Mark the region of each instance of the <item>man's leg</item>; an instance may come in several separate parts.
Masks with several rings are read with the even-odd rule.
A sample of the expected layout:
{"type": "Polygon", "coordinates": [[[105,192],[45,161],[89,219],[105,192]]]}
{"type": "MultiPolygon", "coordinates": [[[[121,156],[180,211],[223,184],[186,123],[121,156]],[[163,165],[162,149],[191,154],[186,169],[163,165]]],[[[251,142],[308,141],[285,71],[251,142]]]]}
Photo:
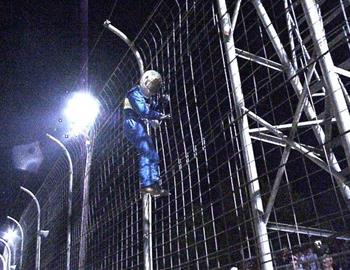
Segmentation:
{"type": "Polygon", "coordinates": [[[149,158],[145,156],[142,154],[140,154],[139,163],[139,176],[141,184],[142,187],[149,186],[153,184],[153,183],[151,180],[151,164],[149,158]]]}
{"type": "Polygon", "coordinates": [[[126,134],[128,139],[136,148],[140,155],[139,164],[139,173],[141,185],[142,185],[141,192],[145,192],[157,196],[161,196],[168,195],[168,192],[161,188],[159,184],[159,156],[155,148],[151,138],[146,131],[146,127],[141,121],[137,121],[134,119],[129,119],[125,122],[126,134]]]}
{"type": "Polygon", "coordinates": [[[151,177],[151,163],[149,158],[147,155],[147,145],[144,145],[143,141],[145,136],[147,136],[146,129],[144,125],[141,120],[139,120],[132,118],[125,118],[124,123],[124,129],[126,136],[128,140],[137,150],[139,154],[139,180],[142,186],[148,186],[152,184],[151,177]]]}
{"type": "MultiPolygon", "coordinates": [[[[144,185],[140,192],[145,193],[149,193],[156,197],[163,196],[167,196],[170,194],[166,190],[162,189],[159,183],[160,179],[159,172],[159,156],[155,148],[151,138],[146,132],[142,137],[139,138],[138,148],[142,158],[148,161],[148,167],[149,179],[150,185],[144,185]]],[[[146,166],[144,168],[146,171],[146,166]]]]}
{"type": "Polygon", "coordinates": [[[159,182],[160,178],[159,171],[159,162],[155,162],[151,161],[150,168],[151,166],[151,178],[152,178],[154,182],[159,182]]]}
{"type": "Polygon", "coordinates": [[[149,181],[153,183],[158,183],[160,179],[158,165],[159,167],[159,157],[157,152],[151,139],[147,134],[146,136],[142,138],[142,141],[140,141],[139,148],[142,157],[147,161],[149,176],[149,181]]]}
{"type": "MultiPolygon", "coordinates": [[[[160,179],[160,173],[159,162],[160,164],[159,156],[155,148],[154,146],[149,154],[151,171],[151,177],[155,183],[156,182],[159,183],[160,179]]],[[[152,144],[153,146],[153,143],[152,144]]]]}
{"type": "Polygon", "coordinates": [[[155,148],[151,138],[146,131],[146,127],[143,123],[137,122],[135,126],[136,131],[134,135],[135,145],[140,155],[140,174],[142,174],[142,180],[143,178],[146,186],[146,182],[152,184],[159,181],[159,176],[158,169],[155,173],[153,167],[158,167],[159,161],[159,156],[155,148]]]}

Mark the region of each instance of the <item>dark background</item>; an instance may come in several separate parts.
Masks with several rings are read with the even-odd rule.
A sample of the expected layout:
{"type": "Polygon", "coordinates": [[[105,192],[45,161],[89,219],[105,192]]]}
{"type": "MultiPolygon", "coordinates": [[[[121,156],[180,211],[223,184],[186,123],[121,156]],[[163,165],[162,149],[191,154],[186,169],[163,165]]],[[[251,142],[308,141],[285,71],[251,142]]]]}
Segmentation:
{"type": "Polygon", "coordinates": [[[22,212],[31,199],[19,193],[20,184],[35,192],[40,186],[59,150],[47,140],[45,134],[48,132],[64,140],[65,123],[58,120],[62,118],[62,109],[70,93],[82,87],[85,78],[84,65],[88,67],[88,80],[89,88],[94,92],[98,92],[127,48],[115,35],[103,29],[103,23],[108,17],[113,24],[128,35],[130,39],[134,38],[151,12],[154,1],[90,1],[86,0],[78,1],[0,1],[0,115],[1,119],[0,146],[0,226],[6,225],[6,214],[19,219],[22,212]],[[39,140],[44,156],[44,161],[38,173],[31,173],[15,170],[11,158],[11,150],[15,145],[31,143],[39,140]]]}

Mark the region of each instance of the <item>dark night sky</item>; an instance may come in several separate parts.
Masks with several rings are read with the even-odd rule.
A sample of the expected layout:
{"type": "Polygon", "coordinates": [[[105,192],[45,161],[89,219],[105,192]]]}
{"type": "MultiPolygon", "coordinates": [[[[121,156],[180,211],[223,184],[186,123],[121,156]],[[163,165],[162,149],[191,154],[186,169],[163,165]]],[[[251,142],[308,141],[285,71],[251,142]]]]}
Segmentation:
{"type": "MultiPolygon", "coordinates": [[[[62,109],[68,93],[78,87],[82,66],[85,61],[84,56],[83,22],[84,18],[81,5],[84,1],[7,1],[0,1],[0,85],[1,89],[0,108],[1,125],[0,140],[0,226],[5,223],[7,213],[18,219],[28,201],[23,196],[19,196],[19,186],[23,185],[35,191],[40,185],[49,167],[50,161],[54,160],[57,149],[51,146],[45,138],[46,131],[54,134],[54,128],[60,125],[59,121],[62,109]],[[37,140],[41,142],[45,159],[42,167],[38,174],[30,174],[14,169],[11,159],[11,150],[14,145],[29,143],[37,140]]],[[[104,31],[101,39],[90,56],[89,67],[89,84],[98,88],[102,85],[126,49],[125,45],[108,31],[104,31]]],[[[154,1],[147,1],[147,5],[142,0],[130,1],[117,1],[111,20],[113,24],[133,38],[136,34],[151,11],[154,1]]],[[[90,51],[103,29],[103,21],[108,18],[115,0],[105,1],[96,1],[89,1],[88,23],[89,31],[87,38],[90,51]]]]}

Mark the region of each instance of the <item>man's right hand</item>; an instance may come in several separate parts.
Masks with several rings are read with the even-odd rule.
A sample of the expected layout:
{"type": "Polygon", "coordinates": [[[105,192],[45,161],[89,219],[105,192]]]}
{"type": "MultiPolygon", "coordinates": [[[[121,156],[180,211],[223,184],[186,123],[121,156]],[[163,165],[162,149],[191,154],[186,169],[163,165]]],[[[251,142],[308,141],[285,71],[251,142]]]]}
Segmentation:
{"type": "Polygon", "coordinates": [[[171,119],[171,115],[169,114],[162,114],[160,118],[160,120],[170,120],[171,119]]]}
{"type": "Polygon", "coordinates": [[[156,129],[157,128],[160,126],[160,121],[158,120],[150,120],[149,122],[152,128],[156,129]]]}

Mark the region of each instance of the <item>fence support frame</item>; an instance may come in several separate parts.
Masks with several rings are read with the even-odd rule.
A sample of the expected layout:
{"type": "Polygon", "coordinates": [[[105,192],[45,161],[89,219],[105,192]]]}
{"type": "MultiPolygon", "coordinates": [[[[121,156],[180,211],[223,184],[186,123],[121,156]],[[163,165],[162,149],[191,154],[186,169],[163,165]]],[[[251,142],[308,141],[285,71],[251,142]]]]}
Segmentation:
{"type": "Polygon", "coordinates": [[[88,135],[84,135],[84,141],[86,152],[86,159],[84,172],[83,189],[83,200],[82,205],[81,224],[80,233],[79,256],[79,269],[85,269],[86,261],[87,238],[88,228],[88,224],[89,202],[89,193],[90,171],[92,162],[93,148],[93,142],[88,135]]]}
{"type": "Polygon", "coordinates": [[[71,232],[72,212],[72,208],[73,186],[73,165],[72,160],[70,154],[68,150],[63,143],[56,138],[49,134],[46,134],[48,138],[57,144],[63,150],[66,157],[68,161],[69,169],[69,173],[68,194],[68,200],[67,221],[67,237],[66,250],[67,248],[66,254],[67,252],[66,270],[70,270],[71,248],[71,232]]]}
{"type": "Polygon", "coordinates": [[[222,32],[224,35],[224,44],[228,67],[228,72],[230,76],[231,86],[233,93],[236,115],[237,119],[239,119],[239,126],[240,138],[245,166],[248,185],[254,222],[255,232],[257,240],[258,254],[262,269],[266,270],[273,269],[272,259],[268,236],[267,227],[263,219],[264,210],[260,192],[260,188],[251,137],[249,133],[249,128],[247,115],[243,113],[242,109],[245,107],[244,98],[241,86],[241,82],[236,52],[233,35],[233,31],[225,32],[225,29],[231,29],[230,17],[228,13],[225,0],[217,0],[217,4],[222,32]]]}
{"type": "Polygon", "coordinates": [[[21,186],[20,189],[26,193],[32,198],[35,203],[37,210],[37,221],[36,240],[36,253],[35,266],[35,270],[40,270],[41,249],[41,211],[39,202],[35,195],[29,190],[21,186]]]}
{"type": "Polygon", "coordinates": [[[348,167],[350,167],[350,115],[342,89],[331,54],[330,54],[322,19],[318,6],[314,0],[302,0],[301,2],[306,19],[313,42],[315,51],[316,52],[323,76],[325,81],[327,92],[332,102],[331,102],[337,123],[338,129],[342,139],[342,143],[347,160],[348,167]]]}
{"type": "MultiPolygon", "coordinates": [[[[153,255],[152,248],[153,250],[152,237],[152,197],[148,194],[144,194],[142,197],[143,224],[143,241],[144,263],[144,270],[153,270],[153,255]]],[[[144,72],[144,66],[142,58],[138,50],[133,42],[121,31],[112,25],[110,21],[106,20],[104,23],[104,27],[105,27],[124,41],[129,47],[133,53],[137,61],[139,69],[140,77],[144,72]]],[[[147,124],[147,132],[149,135],[149,124],[147,124]]]]}
{"type": "Polygon", "coordinates": [[[8,259],[7,259],[3,257],[4,259],[4,264],[6,270],[8,268],[10,270],[11,266],[11,259],[12,255],[11,253],[11,249],[8,243],[4,239],[0,238],[0,242],[2,242],[3,243],[5,248],[8,252],[8,259]]]}
{"type": "MultiPolygon", "coordinates": [[[[24,243],[24,234],[23,229],[21,225],[17,220],[10,216],[7,216],[7,220],[8,219],[15,223],[18,228],[19,228],[21,236],[21,243],[20,250],[20,254],[19,269],[22,270],[23,255],[24,243]]],[[[15,259],[16,261],[16,258],[15,259]]]]}

